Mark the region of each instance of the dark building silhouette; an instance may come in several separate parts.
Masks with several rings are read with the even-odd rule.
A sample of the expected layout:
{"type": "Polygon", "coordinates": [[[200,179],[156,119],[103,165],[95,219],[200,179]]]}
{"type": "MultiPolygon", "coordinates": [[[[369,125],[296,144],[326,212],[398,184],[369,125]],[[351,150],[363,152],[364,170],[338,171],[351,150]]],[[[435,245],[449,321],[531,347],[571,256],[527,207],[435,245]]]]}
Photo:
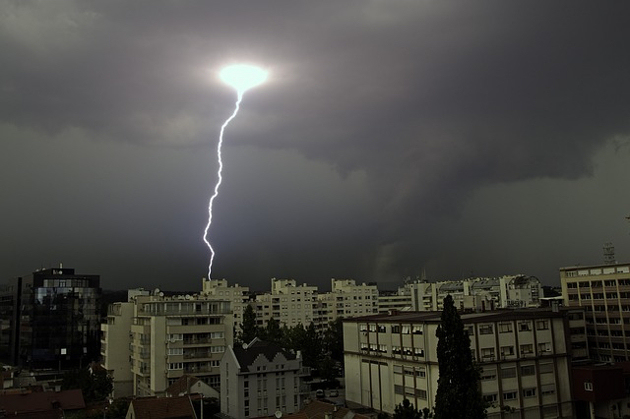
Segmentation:
{"type": "Polygon", "coordinates": [[[39,270],[29,275],[12,279],[0,289],[0,357],[11,364],[31,369],[69,369],[76,368],[98,359],[100,351],[100,302],[101,294],[99,275],[85,275],[75,274],[75,269],[59,267],[39,270]]]}

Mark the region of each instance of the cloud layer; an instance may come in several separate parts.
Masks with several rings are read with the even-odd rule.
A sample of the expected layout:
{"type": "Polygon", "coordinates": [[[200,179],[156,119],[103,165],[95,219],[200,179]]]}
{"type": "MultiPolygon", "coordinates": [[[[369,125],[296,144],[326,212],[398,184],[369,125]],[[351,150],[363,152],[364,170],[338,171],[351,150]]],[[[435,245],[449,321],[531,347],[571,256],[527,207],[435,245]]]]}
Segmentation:
{"type": "MultiPolygon", "coordinates": [[[[314,282],[345,276],[391,283],[428,267],[430,277],[449,277],[474,268],[479,275],[500,273],[491,258],[478,266],[470,255],[496,248],[496,237],[522,234],[535,220],[506,228],[483,223],[492,243],[474,243],[480,221],[469,218],[471,202],[494,185],[542,185],[550,180],[583,183],[596,173],[595,158],[615,159],[628,150],[602,153],[614,141],[622,145],[630,130],[630,58],[627,53],[629,6],[624,3],[557,2],[547,3],[485,1],[472,3],[361,0],[340,2],[160,2],[5,2],[0,8],[0,44],[6,58],[0,70],[0,122],[6,139],[5,170],[29,167],[28,173],[4,181],[11,202],[49,190],[55,180],[55,198],[28,214],[4,208],[5,216],[20,219],[2,245],[13,249],[17,237],[40,248],[17,247],[7,270],[13,275],[49,262],[48,258],[68,258],[87,269],[105,271],[115,285],[133,277],[138,284],[171,283],[179,276],[192,289],[205,270],[205,251],[197,238],[216,167],[212,156],[220,124],[232,110],[235,93],[216,82],[215,73],[223,65],[242,60],[267,66],[273,75],[269,83],[246,94],[243,109],[226,133],[226,175],[211,236],[217,245],[216,274],[249,284],[278,275],[314,282]],[[91,251],[53,237],[61,233],[93,244],[91,251]],[[68,213],[67,201],[86,208],[68,213]],[[59,164],[49,163],[52,152],[59,164]],[[119,266],[113,270],[103,258],[119,266]]],[[[513,264],[530,274],[550,277],[549,265],[534,261],[513,264]]],[[[500,195],[487,196],[485,213],[496,219],[512,209],[493,206],[500,195]]],[[[599,263],[599,238],[583,237],[584,246],[593,250],[593,263],[599,263]]],[[[561,223],[554,211],[540,212],[539,219],[561,223]]],[[[514,254],[524,254],[537,245],[528,242],[515,247],[514,254]]],[[[556,249],[558,267],[569,256],[556,249]]],[[[593,223],[605,215],[594,212],[593,223]]]]}

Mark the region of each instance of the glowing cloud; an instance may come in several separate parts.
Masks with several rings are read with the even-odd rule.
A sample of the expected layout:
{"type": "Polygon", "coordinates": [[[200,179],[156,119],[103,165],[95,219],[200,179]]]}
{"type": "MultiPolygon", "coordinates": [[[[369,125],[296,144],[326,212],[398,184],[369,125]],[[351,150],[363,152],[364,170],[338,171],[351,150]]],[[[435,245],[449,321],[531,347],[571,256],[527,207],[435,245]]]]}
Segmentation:
{"type": "Polygon", "coordinates": [[[204,231],[203,239],[210,251],[210,259],[208,267],[208,280],[212,279],[211,275],[215,252],[207,237],[212,221],[212,211],[214,200],[218,196],[219,188],[222,182],[222,172],[223,168],[222,151],[223,138],[225,129],[230,122],[238,113],[244,92],[263,83],[267,78],[268,72],[256,66],[241,64],[229,66],[220,71],[219,76],[222,81],[232,87],[237,91],[237,98],[234,111],[228,119],[221,126],[217,148],[217,157],[219,165],[217,173],[217,182],[214,189],[214,192],[209,201],[208,210],[208,221],[204,231]]]}
{"type": "Polygon", "coordinates": [[[259,67],[243,64],[238,64],[225,67],[219,74],[219,76],[222,81],[237,90],[238,94],[241,95],[246,91],[265,82],[268,76],[268,72],[259,67]]]}

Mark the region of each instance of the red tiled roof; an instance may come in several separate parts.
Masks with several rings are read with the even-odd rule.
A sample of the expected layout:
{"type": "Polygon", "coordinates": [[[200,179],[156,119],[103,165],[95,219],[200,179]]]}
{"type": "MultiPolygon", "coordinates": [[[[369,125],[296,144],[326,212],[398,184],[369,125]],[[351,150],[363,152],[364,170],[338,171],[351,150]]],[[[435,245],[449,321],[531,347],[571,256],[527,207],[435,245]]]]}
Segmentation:
{"type": "Polygon", "coordinates": [[[148,398],[133,399],[129,409],[133,408],[136,419],[197,419],[191,402],[188,396],[182,396],[180,397],[148,398]]]}
{"type": "Polygon", "coordinates": [[[190,388],[199,381],[199,378],[195,377],[191,375],[184,375],[181,377],[165,390],[165,394],[172,396],[178,396],[181,394],[187,394],[190,388]]]}
{"type": "MultiPolygon", "coordinates": [[[[326,413],[330,413],[333,419],[342,419],[352,412],[351,410],[345,407],[338,407],[333,404],[324,402],[318,400],[314,400],[309,403],[300,411],[292,414],[283,415],[282,419],[325,419],[326,413]]],[[[347,416],[355,419],[370,419],[370,417],[362,414],[354,413],[353,415],[347,416]]],[[[272,416],[268,418],[276,418],[272,416]]]]}
{"type": "Polygon", "coordinates": [[[56,411],[60,409],[67,410],[81,409],[86,408],[81,389],[74,389],[57,392],[39,392],[29,393],[0,395],[0,409],[7,411],[6,416],[20,414],[20,417],[27,417],[21,415],[29,413],[38,413],[56,411]]]}

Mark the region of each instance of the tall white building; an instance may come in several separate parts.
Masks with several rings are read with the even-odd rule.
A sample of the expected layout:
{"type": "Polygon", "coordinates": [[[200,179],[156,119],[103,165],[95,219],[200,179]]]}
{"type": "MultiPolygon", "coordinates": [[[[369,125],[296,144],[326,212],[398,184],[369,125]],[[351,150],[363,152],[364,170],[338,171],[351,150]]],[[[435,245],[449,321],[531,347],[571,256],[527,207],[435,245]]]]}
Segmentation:
{"type": "Polygon", "coordinates": [[[240,286],[239,284],[229,285],[227,280],[223,279],[219,280],[209,280],[203,279],[201,295],[206,298],[214,300],[230,301],[231,305],[230,306],[233,313],[234,321],[234,325],[242,324],[243,320],[243,313],[250,299],[249,294],[250,294],[249,287],[240,286]]]}
{"type": "MultiPolygon", "coordinates": [[[[494,405],[488,412],[488,418],[571,418],[573,413],[571,398],[569,337],[564,313],[540,309],[516,310],[461,314],[462,320],[469,333],[473,355],[481,367],[481,391],[484,398],[494,405]]],[[[436,330],[440,322],[441,312],[410,312],[373,315],[343,320],[346,400],[367,406],[392,414],[396,406],[406,398],[419,408],[434,408],[439,371],[438,367],[436,330]]]]}
{"type": "Polygon", "coordinates": [[[441,310],[443,299],[449,294],[453,297],[456,307],[475,309],[516,308],[540,307],[540,299],[543,295],[542,285],[539,279],[533,276],[517,275],[510,275],[497,278],[472,278],[456,281],[429,282],[421,281],[406,284],[404,288],[408,288],[412,298],[412,308],[416,311],[432,311],[441,310]]]}
{"type": "Polygon", "coordinates": [[[630,264],[625,264],[581,266],[568,267],[560,268],[560,279],[565,307],[581,307],[585,310],[586,330],[590,353],[594,359],[605,362],[620,362],[630,360],[630,264]]]}
{"type": "Polygon", "coordinates": [[[331,291],[317,295],[318,305],[316,312],[317,316],[316,326],[325,327],[329,322],[333,321],[339,317],[344,318],[360,316],[378,313],[378,303],[379,293],[376,285],[367,285],[364,283],[357,285],[355,279],[339,279],[331,278],[331,291]]]}
{"type": "Polygon", "coordinates": [[[274,344],[255,338],[251,343],[236,347],[228,346],[227,351],[221,361],[221,377],[223,384],[223,390],[221,394],[221,412],[233,418],[240,418],[270,416],[279,411],[284,414],[288,414],[296,412],[300,409],[308,393],[308,388],[304,382],[304,378],[310,374],[309,369],[302,366],[301,354],[287,351],[274,344]]]}
{"type": "Polygon", "coordinates": [[[130,388],[134,396],[150,396],[163,394],[166,389],[184,374],[194,375],[218,390],[220,386],[219,363],[227,345],[233,343],[233,319],[229,301],[218,301],[195,295],[165,297],[158,292],[153,295],[139,295],[126,303],[116,303],[110,306],[107,324],[102,325],[103,336],[101,352],[103,356],[103,366],[108,370],[114,372],[114,391],[128,393],[130,388]]]}
{"type": "Polygon", "coordinates": [[[256,313],[258,326],[264,326],[272,318],[279,322],[281,326],[293,327],[300,323],[305,326],[309,325],[314,319],[314,306],[316,302],[317,287],[304,284],[298,286],[295,280],[291,279],[281,279],[271,278],[271,292],[257,295],[254,308],[256,313]]]}

